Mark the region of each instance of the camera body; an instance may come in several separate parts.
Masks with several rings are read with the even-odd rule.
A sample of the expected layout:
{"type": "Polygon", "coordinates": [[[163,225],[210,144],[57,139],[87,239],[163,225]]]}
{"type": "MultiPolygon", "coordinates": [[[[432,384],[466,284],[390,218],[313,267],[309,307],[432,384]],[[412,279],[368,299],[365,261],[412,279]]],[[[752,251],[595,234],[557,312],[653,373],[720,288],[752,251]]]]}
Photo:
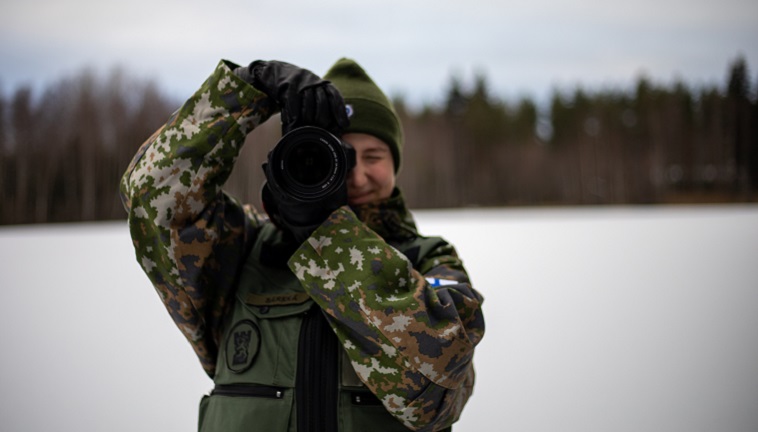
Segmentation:
{"type": "MultiPolygon", "coordinates": [[[[264,191],[273,195],[272,199],[280,204],[286,202],[290,207],[297,206],[296,214],[289,214],[304,221],[315,216],[319,217],[324,213],[324,217],[347,202],[346,180],[349,172],[355,165],[355,151],[351,146],[324,129],[311,126],[304,126],[295,129],[284,135],[268,155],[267,162],[263,166],[269,191],[264,191]]],[[[293,219],[294,223],[301,222],[293,219]]]]}

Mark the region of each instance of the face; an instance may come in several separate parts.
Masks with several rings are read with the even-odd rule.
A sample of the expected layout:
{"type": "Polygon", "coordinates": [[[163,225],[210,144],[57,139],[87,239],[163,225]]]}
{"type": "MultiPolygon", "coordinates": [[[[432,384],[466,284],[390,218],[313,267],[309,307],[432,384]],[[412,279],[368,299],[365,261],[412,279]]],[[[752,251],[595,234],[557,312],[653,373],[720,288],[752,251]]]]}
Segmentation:
{"type": "Polygon", "coordinates": [[[350,171],[347,182],[348,196],[348,203],[352,206],[377,202],[390,197],[395,186],[395,178],[393,157],[388,145],[378,138],[371,135],[360,133],[349,133],[342,136],[343,140],[350,144],[356,151],[356,166],[350,171]]]}

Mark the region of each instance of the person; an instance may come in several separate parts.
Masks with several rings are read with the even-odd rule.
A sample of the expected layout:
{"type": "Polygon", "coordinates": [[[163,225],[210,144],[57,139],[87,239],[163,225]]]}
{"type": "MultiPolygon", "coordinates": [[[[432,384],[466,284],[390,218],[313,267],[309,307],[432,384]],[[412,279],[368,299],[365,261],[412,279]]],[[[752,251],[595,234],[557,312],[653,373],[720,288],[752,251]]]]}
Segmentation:
{"type": "Polygon", "coordinates": [[[322,78],[305,69],[280,61],[256,61],[244,67],[223,59],[202,86],[139,149],[122,178],[120,189],[138,261],[154,286],[173,320],[192,346],[215,388],[200,401],[199,426],[200,431],[449,431],[472,393],[474,384],[473,354],[484,333],[483,298],[473,287],[456,249],[442,238],[419,235],[396,182],[404,143],[400,121],[389,99],[357,62],[343,57],[322,78]],[[284,133],[309,125],[331,132],[355,150],[355,163],[332,203],[304,206],[264,185],[264,213],[235,199],[222,190],[248,133],[279,112],[284,133]]]}

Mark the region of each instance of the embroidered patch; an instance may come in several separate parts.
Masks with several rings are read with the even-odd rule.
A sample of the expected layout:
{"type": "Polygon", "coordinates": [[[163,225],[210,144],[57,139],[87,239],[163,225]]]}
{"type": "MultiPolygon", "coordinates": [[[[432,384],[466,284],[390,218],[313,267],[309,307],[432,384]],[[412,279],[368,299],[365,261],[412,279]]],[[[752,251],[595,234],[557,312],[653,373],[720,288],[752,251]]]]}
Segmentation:
{"type": "Polygon", "coordinates": [[[260,332],[256,324],[250,320],[243,320],[236,323],[231,330],[226,342],[226,360],[228,369],[235,373],[243,373],[251,367],[260,347],[260,332]]]}

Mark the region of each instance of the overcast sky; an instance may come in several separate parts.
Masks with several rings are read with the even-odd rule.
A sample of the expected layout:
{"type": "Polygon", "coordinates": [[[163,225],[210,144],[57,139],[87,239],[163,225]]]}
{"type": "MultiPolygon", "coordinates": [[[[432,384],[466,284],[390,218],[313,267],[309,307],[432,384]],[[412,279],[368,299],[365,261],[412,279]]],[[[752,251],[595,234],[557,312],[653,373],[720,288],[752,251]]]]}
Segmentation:
{"type": "Polygon", "coordinates": [[[679,77],[692,86],[707,83],[724,84],[729,64],[739,55],[746,57],[752,82],[758,78],[758,0],[610,0],[602,2],[587,0],[507,0],[503,1],[389,0],[366,2],[355,0],[284,1],[218,0],[213,2],[192,0],[3,0],[0,6],[0,86],[6,94],[23,82],[39,88],[89,67],[104,73],[119,65],[136,77],[155,79],[164,90],[183,99],[192,93],[213,69],[220,57],[245,64],[257,58],[287,60],[322,74],[340,56],[356,58],[388,93],[405,96],[412,103],[439,101],[452,75],[469,84],[477,71],[486,74],[493,90],[504,97],[544,97],[554,88],[569,89],[579,84],[590,89],[605,86],[629,88],[642,73],[665,85],[679,77]]]}

